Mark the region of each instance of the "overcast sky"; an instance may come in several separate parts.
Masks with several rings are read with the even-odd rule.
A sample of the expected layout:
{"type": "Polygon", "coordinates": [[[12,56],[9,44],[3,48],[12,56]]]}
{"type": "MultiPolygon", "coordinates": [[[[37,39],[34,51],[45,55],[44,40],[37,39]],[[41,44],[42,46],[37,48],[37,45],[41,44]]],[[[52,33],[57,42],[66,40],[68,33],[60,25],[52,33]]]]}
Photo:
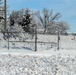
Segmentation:
{"type": "Polygon", "coordinates": [[[7,1],[9,8],[8,7],[9,11],[14,10],[18,10],[24,8],[30,8],[30,9],[35,11],[36,10],[42,10],[44,8],[48,8],[49,10],[53,9],[54,15],[56,12],[60,12],[62,16],[60,19],[61,20],[66,21],[70,24],[71,30],[69,31],[76,32],[76,0],[7,0],[7,1]]]}

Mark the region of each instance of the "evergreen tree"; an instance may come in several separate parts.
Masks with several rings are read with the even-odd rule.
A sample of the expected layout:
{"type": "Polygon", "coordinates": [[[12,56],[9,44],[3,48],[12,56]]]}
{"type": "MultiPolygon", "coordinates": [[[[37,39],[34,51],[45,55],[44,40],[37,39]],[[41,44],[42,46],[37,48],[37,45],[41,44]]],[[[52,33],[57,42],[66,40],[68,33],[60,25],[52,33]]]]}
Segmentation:
{"type": "Polygon", "coordinates": [[[0,0],[0,22],[3,18],[4,20],[3,13],[3,6],[1,6],[2,2],[2,0],[0,0]]]}
{"type": "Polygon", "coordinates": [[[24,31],[26,32],[30,32],[30,27],[31,21],[32,19],[28,9],[26,9],[24,17],[22,20],[21,24],[24,31]]]}
{"type": "Polygon", "coordinates": [[[10,14],[10,26],[14,26],[14,22],[15,24],[14,20],[10,14]]]}

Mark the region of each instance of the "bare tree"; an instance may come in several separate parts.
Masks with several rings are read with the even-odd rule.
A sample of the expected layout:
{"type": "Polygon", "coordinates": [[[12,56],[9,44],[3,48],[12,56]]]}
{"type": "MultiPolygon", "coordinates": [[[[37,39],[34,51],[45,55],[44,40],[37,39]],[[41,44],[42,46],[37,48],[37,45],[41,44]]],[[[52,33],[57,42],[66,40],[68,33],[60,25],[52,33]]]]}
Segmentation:
{"type": "Polygon", "coordinates": [[[57,34],[59,31],[59,34],[66,34],[68,32],[66,31],[70,29],[69,24],[65,21],[58,22],[54,21],[53,21],[49,23],[47,28],[47,32],[51,34],[57,34]]]}
{"type": "Polygon", "coordinates": [[[44,13],[40,13],[40,11],[38,11],[36,15],[38,18],[41,25],[43,25],[44,30],[45,28],[44,32],[45,32],[47,27],[49,23],[55,20],[58,20],[61,16],[59,12],[54,15],[53,14],[53,10],[49,11],[48,9],[44,8],[42,12],[44,13]]]}
{"type": "Polygon", "coordinates": [[[60,34],[64,34],[68,32],[66,31],[70,29],[70,28],[69,24],[65,21],[61,21],[60,23],[59,21],[57,27],[58,25],[59,29],[60,34]]]}

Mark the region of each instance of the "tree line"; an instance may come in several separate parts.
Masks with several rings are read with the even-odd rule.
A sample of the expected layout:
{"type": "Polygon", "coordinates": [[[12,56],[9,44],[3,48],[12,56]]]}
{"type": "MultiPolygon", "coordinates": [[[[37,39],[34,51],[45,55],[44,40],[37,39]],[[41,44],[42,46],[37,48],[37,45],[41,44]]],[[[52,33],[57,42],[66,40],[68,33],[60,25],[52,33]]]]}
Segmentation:
{"type": "MultiPolygon", "coordinates": [[[[13,10],[8,17],[7,22],[7,29],[10,28],[8,29],[13,30],[13,27],[17,27],[18,30],[20,28],[18,28],[19,26],[22,30],[23,31],[29,33],[34,33],[35,32],[35,28],[39,29],[43,29],[44,35],[45,33],[50,34],[57,34],[59,32],[61,34],[67,34],[67,32],[70,28],[69,24],[65,21],[62,21],[58,20],[62,17],[60,13],[61,12],[58,12],[54,14],[53,15],[53,10],[48,10],[50,9],[44,8],[41,12],[40,10],[34,11],[30,10],[32,9],[27,8],[25,9],[17,10],[13,10]]],[[[5,18],[2,16],[1,15],[3,13],[1,10],[0,12],[0,21],[3,19],[5,18]]],[[[3,3],[1,1],[3,0],[0,0],[0,5],[3,3]]],[[[1,29],[1,25],[0,27],[1,29]]]]}
{"type": "Polygon", "coordinates": [[[61,15],[58,11],[57,13],[53,15],[53,10],[50,11],[49,9],[45,8],[41,11],[38,11],[40,10],[33,12],[35,11],[31,11],[31,10],[27,8],[28,9],[22,9],[18,11],[13,10],[10,15],[9,17],[10,25],[11,26],[15,24],[13,23],[17,23],[17,24],[22,26],[22,29],[26,32],[31,33],[33,31],[34,33],[35,26],[39,29],[44,29],[44,33],[55,34],[57,34],[58,31],[60,34],[65,34],[68,32],[66,31],[70,29],[69,24],[65,21],[60,21],[57,19],[61,18],[61,15]]]}

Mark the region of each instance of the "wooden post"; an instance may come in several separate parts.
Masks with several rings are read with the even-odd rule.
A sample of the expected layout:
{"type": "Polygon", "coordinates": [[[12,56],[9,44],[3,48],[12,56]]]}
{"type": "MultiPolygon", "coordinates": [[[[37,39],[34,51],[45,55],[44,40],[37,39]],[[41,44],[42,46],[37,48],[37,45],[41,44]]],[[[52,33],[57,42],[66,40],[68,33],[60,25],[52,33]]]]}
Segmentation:
{"type": "Polygon", "coordinates": [[[8,35],[8,51],[9,49],[9,31],[7,31],[8,35]]]}
{"type": "Polygon", "coordinates": [[[37,51],[37,25],[35,28],[35,51],[37,51]]]}
{"type": "Polygon", "coordinates": [[[59,43],[60,39],[59,32],[58,30],[58,40],[57,45],[58,43],[57,48],[58,51],[59,49],[59,43]]]}

